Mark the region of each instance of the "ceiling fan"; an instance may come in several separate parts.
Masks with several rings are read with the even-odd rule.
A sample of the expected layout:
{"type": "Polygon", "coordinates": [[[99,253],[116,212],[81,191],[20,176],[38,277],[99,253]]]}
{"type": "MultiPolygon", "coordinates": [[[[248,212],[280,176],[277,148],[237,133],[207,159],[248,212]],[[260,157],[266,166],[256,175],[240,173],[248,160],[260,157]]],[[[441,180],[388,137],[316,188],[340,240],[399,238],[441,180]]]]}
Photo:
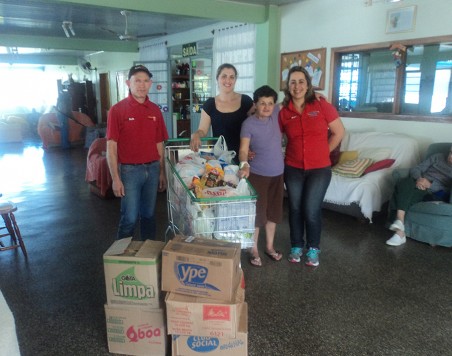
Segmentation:
{"type": "Polygon", "coordinates": [[[135,35],[129,34],[128,29],[128,16],[131,12],[126,10],[121,10],[120,13],[124,16],[125,20],[125,26],[124,33],[118,33],[110,29],[101,27],[103,28],[102,29],[114,34],[118,36],[119,39],[125,41],[132,40],[136,40],[140,38],[148,38],[153,37],[164,36],[168,34],[165,32],[156,33],[140,35],[135,35]]]}
{"type": "Polygon", "coordinates": [[[89,61],[82,57],[79,57],[78,60],[79,67],[80,67],[82,71],[86,74],[91,74],[91,71],[94,71],[98,69],[92,67],[91,63],[89,61]]]}

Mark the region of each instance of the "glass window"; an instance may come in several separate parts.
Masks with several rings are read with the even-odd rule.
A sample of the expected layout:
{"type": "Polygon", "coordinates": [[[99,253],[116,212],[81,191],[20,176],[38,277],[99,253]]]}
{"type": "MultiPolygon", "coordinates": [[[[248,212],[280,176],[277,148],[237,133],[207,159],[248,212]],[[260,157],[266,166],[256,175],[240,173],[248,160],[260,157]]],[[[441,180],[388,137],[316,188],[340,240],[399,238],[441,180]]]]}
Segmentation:
{"type": "Polygon", "coordinates": [[[426,40],[412,40],[397,44],[381,44],[332,49],[333,60],[336,65],[332,74],[333,101],[342,116],[369,117],[377,118],[385,114],[384,118],[388,118],[388,113],[392,119],[400,119],[431,120],[436,117],[444,121],[452,120],[452,35],[439,38],[430,38],[426,40]]]}

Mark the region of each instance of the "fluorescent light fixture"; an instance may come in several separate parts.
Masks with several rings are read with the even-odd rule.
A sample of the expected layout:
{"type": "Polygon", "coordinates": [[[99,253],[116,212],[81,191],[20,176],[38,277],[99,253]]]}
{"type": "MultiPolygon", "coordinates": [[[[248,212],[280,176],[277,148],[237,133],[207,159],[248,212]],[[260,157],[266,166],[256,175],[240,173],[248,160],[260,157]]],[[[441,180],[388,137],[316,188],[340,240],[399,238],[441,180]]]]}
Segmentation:
{"type": "Polygon", "coordinates": [[[72,23],[71,21],[63,21],[62,26],[64,32],[67,38],[70,38],[72,33],[72,36],[75,36],[75,31],[73,30],[72,23]]]}
{"type": "Polygon", "coordinates": [[[68,27],[73,37],[74,35],[75,37],[75,33],[72,26],[72,22],[69,22],[68,27]]]}

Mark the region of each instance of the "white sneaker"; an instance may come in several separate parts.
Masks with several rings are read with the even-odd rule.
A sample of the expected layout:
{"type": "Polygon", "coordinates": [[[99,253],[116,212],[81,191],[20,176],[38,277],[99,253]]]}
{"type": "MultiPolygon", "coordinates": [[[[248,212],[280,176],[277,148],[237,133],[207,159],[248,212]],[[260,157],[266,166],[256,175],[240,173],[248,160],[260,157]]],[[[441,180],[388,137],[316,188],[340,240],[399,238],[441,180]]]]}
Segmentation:
{"type": "Polygon", "coordinates": [[[392,231],[396,231],[398,230],[403,232],[405,231],[404,227],[404,223],[403,225],[402,221],[397,219],[390,225],[389,229],[392,231]]]}
{"type": "Polygon", "coordinates": [[[394,234],[391,238],[386,241],[386,244],[392,246],[399,246],[406,243],[406,237],[402,237],[397,234],[394,234]]]}

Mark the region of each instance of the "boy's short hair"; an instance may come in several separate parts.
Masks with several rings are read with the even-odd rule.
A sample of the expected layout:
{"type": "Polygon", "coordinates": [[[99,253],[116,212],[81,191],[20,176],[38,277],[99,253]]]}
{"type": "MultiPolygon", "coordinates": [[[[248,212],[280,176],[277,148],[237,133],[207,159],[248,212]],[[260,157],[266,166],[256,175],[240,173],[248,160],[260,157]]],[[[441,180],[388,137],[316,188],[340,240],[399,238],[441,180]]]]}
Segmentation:
{"type": "Polygon", "coordinates": [[[275,104],[277,101],[278,95],[274,89],[267,85],[264,85],[255,90],[253,94],[253,99],[254,103],[257,103],[258,100],[263,97],[273,97],[275,104]]]}

